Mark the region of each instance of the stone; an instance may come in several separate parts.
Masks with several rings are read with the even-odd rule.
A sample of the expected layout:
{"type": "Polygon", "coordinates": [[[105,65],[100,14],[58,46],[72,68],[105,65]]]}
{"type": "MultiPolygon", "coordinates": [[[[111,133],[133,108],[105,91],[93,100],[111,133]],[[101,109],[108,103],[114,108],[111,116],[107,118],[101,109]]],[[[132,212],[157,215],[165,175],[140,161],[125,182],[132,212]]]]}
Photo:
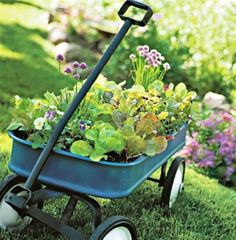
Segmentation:
{"type": "Polygon", "coordinates": [[[49,30],[49,35],[48,37],[50,42],[52,42],[54,44],[58,44],[62,42],[65,42],[66,41],[68,37],[66,32],[65,31],[60,25],[55,23],[51,23],[48,28],[49,30]]]}
{"type": "Polygon", "coordinates": [[[55,47],[55,54],[62,54],[65,58],[66,62],[74,62],[72,61],[85,62],[89,64],[87,65],[91,65],[97,62],[97,56],[91,50],[79,45],[75,43],[62,42],[55,47]]]}
{"type": "Polygon", "coordinates": [[[227,103],[226,98],[224,95],[219,94],[212,92],[207,92],[203,99],[203,103],[211,109],[216,110],[221,110],[230,111],[230,105],[227,103]]]}

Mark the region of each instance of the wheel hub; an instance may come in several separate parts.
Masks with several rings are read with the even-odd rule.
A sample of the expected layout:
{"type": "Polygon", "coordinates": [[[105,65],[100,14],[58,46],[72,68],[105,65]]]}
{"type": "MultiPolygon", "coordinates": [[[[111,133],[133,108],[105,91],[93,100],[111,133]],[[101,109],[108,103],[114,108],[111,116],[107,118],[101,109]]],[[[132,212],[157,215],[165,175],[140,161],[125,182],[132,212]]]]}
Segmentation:
{"type": "MultiPolygon", "coordinates": [[[[26,216],[27,217],[22,218],[18,213],[18,212],[13,209],[9,204],[5,202],[6,197],[8,194],[14,188],[11,188],[2,198],[0,202],[0,228],[4,229],[15,230],[20,228],[20,229],[22,228],[31,222],[32,219],[31,218],[26,216]]],[[[19,193],[19,195],[23,194],[24,193],[19,193]]]]}
{"type": "Polygon", "coordinates": [[[132,240],[132,237],[130,232],[126,227],[120,226],[122,227],[117,227],[110,231],[103,239],[104,240],[132,240]]]}

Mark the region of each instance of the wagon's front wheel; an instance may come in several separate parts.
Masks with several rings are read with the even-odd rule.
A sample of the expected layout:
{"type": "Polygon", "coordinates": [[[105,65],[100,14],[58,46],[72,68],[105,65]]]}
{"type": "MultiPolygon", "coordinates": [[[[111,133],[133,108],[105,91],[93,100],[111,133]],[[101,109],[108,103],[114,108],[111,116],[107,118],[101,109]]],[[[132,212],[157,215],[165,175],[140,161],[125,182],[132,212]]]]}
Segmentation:
{"type": "MultiPolygon", "coordinates": [[[[15,186],[19,184],[23,186],[25,179],[19,176],[13,175],[8,177],[0,183],[0,228],[2,229],[6,229],[14,231],[24,229],[32,220],[33,219],[27,216],[22,218],[18,213],[18,212],[13,209],[10,205],[5,202],[5,199],[7,195],[15,186]]],[[[40,204],[39,208],[43,208],[40,204]]],[[[21,194],[23,193],[18,193],[21,194]]]]}
{"type": "Polygon", "coordinates": [[[90,239],[91,240],[137,240],[136,228],[133,224],[129,219],[122,216],[114,216],[107,219],[99,225],[92,235],[90,239]]]}
{"type": "Polygon", "coordinates": [[[185,167],[185,163],[184,158],[178,157],[176,157],[172,163],[168,171],[164,184],[160,202],[162,207],[164,207],[171,208],[175,202],[180,192],[182,192],[184,184],[185,167]]]}

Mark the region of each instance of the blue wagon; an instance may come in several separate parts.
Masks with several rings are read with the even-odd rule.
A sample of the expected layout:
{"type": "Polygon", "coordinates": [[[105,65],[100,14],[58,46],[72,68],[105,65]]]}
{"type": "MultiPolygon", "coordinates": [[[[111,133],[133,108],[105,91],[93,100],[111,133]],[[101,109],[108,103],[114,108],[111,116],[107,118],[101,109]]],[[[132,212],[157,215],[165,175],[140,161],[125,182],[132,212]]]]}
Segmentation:
{"type": "Polygon", "coordinates": [[[69,108],[60,121],[54,130],[46,146],[42,149],[33,149],[31,143],[18,137],[16,132],[10,131],[9,134],[13,141],[12,153],[9,168],[16,174],[9,177],[0,184],[0,227],[5,228],[17,228],[26,226],[33,218],[53,228],[57,231],[73,240],[133,240],[137,239],[137,235],[134,224],[127,218],[122,216],[114,216],[102,221],[100,204],[90,196],[112,199],[127,197],[136,187],[146,180],[150,180],[158,183],[163,189],[160,204],[165,207],[171,207],[178,195],[183,190],[183,185],[185,169],[185,163],[183,158],[175,157],[166,175],[166,168],[168,159],[184,146],[187,128],[187,124],[183,125],[179,131],[175,135],[173,140],[169,141],[166,150],[160,154],[153,157],[141,156],[133,162],[129,163],[117,163],[104,161],[94,162],[88,158],[60,150],[52,150],[60,134],[73,114],[119,44],[132,25],[145,26],[153,14],[150,7],[142,3],[130,0],[127,0],[121,8],[118,14],[124,22],[124,24],[88,78],[69,108]],[[92,229],[93,231],[91,236],[86,236],[80,232],[68,225],[78,201],[86,203],[92,211],[93,219],[92,229]],[[56,219],[42,211],[43,202],[47,200],[59,197],[67,194],[70,197],[61,220],[56,219]],[[125,16],[125,13],[131,6],[145,10],[146,14],[142,20],[138,21],[125,16]],[[160,167],[161,171],[160,179],[156,179],[149,177],[160,167]]]}

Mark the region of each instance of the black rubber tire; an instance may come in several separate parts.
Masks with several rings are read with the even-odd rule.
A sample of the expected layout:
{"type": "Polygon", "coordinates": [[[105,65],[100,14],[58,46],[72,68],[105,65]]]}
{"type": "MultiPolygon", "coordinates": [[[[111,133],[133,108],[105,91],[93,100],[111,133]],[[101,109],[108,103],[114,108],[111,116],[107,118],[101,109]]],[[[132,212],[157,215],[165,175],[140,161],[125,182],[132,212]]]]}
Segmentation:
{"type": "Polygon", "coordinates": [[[128,218],[121,216],[112,216],[101,223],[96,229],[93,233],[90,238],[90,240],[103,240],[104,238],[109,232],[117,227],[122,227],[120,226],[126,227],[129,231],[132,237],[132,240],[137,240],[137,234],[136,229],[134,225],[128,218]]]}
{"type": "Polygon", "coordinates": [[[181,165],[182,163],[183,167],[183,170],[182,183],[184,182],[185,170],[185,159],[180,157],[176,157],[173,161],[168,171],[164,184],[161,197],[160,203],[161,207],[169,209],[170,208],[171,208],[170,204],[170,200],[171,192],[174,181],[177,171],[181,165]]]}
{"type": "MultiPolygon", "coordinates": [[[[20,176],[15,175],[11,175],[7,177],[0,182],[0,201],[1,201],[3,197],[10,189],[18,184],[20,184],[26,181],[26,179],[20,176]]],[[[37,204],[37,207],[40,209],[44,208],[43,207],[43,202],[41,202],[37,204]]],[[[38,190],[42,187],[41,186],[40,184],[36,184],[36,186],[32,189],[37,190],[38,190]]],[[[13,231],[17,230],[17,226],[15,230],[13,226],[13,231]]],[[[21,229],[20,227],[19,229],[21,229]]],[[[10,228],[9,230],[11,230],[10,228]]]]}

